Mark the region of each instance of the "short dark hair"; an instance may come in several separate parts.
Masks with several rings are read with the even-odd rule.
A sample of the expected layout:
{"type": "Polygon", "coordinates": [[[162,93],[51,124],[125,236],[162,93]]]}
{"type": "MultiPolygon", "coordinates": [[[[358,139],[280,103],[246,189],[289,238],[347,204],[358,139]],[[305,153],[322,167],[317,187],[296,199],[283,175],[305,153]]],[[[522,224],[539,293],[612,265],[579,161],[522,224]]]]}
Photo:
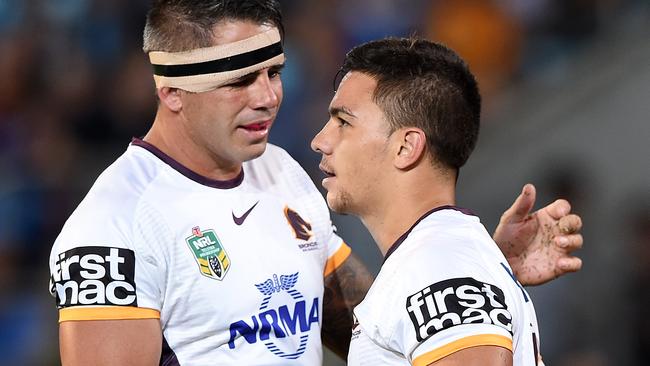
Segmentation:
{"type": "Polygon", "coordinates": [[[344,75],[351,71],[361,72],[374,78],[378,82],[373,94],[373,100],[382,110],[386,116],[391,128],[391,132],[402,127],[420,127],[426,134],[427,142],[433,161],[456,170],[465,164],[476,144],[479,132],[481,100],[476,80],[465,63],[455,52],[444,46],[427,40],[415,38],[388,38],[358,45],[347,54],[339,75],[344,75]]]}
{"type": "Polygon", "coordinates": [[[278,28],[283,38],[284,31],[280,6],[278,0],[153,0],[152,6],[147,15],[143,38],[143,49],[145,53],[154,51],[177,52],[212,46],[213,40],[213,28],[218,22],[231,20],[240,21],[250,21],[260,24],[269,24],[278,28]]]}

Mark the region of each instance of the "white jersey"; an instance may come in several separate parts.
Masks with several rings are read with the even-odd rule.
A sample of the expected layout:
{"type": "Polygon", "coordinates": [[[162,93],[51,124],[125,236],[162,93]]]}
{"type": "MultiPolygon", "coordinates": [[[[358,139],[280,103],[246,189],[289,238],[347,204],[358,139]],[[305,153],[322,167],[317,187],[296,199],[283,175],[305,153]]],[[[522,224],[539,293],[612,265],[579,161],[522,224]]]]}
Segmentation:
{"type": "Polygon", "coordinates": [[[350,248],[334,233],[325,201],[303,169],[282,149],[270,144],[262,156],[244,164],[242,174],[230,181],[209,180],[188,170],[146,142],[135,139],[124,154],[105,170],[64,226],[53,247],[50,258],[51,292],[56,297],[60,321],[79,320],[160,318],[164,339],[161,365],[320,365],[322,361],[321,329],[324,276],[333,271],[350,253],[350,248]]]}
{"type": "Polygon", "coordinates": [[[538,355],[538,330],[535,312],[530,297],[515,279],[506,260],[477,217],[451,206],[443,206],[428,212],[392,246],[378,275],[365,299],[354,309],[355,319],[348,362],[349,366],[368,365],[427,365],[460,350],[479,345],[490,345],[504,347],[513,351],[515,366],[541,365],[538,355]]]}

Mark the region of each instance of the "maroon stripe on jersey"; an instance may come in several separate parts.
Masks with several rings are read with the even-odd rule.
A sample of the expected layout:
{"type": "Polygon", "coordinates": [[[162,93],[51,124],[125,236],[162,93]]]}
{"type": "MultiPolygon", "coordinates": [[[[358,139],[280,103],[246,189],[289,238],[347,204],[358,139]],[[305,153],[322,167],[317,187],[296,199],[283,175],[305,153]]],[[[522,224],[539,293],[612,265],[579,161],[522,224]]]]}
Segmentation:
{"type": "Polygon", "coordinates": [[[466,215],[476,216],[471,210],[450,205],[444,205],[432,209],[421,216],[412,226],[391,245],[386,253],[384,259],[384,263],[388,258],[403,242],[408,236],[415,227],[424,219],[433,213],[439,211],[449,209],[453,210],[458,211],[466,215]]]}
{"type": "Polygon", "coordinates": [[[176,355],[169,345],[165,338],[163,337],[162,349],[160,361],[159,366],[180,366],[179,362],[176,355]]]}
{"type": "Polygon", "coordinates": [[[221,189],[229,189],[237,187],[242,183],[244,176],[243,167],[238,176],[230,180],[217,180],[208,178],[194,172],[163,152],[152,144],[137,138],[133,138],[130,144],[141,147],[147,150],[177,171],[186,177],[200,184],[211,187],[221,189]]]}

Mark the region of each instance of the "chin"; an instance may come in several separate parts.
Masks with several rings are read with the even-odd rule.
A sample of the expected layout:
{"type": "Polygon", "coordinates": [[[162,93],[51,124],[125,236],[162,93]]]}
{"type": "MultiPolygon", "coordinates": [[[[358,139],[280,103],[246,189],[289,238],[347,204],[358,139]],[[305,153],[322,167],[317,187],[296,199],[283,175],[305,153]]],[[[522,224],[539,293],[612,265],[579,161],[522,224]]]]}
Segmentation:
{"type": "Polygon", "coordinates": [[[243,151],[244,156],[243,161],[249,161],[255,159],[259,157],[265,152],[267,144],[267,141],[263,141],[265,142],[258,143],[245,148],[245,151],[243,151]]]}
{"type": "Polygon", "coordinates": [[[329,207],[333,212],[346,215],[351,213],[350,208],[350,200],[348,195],[344,193],[338,194],[333,194],[328,191],[326,198],[327,203],[329,207]]]}

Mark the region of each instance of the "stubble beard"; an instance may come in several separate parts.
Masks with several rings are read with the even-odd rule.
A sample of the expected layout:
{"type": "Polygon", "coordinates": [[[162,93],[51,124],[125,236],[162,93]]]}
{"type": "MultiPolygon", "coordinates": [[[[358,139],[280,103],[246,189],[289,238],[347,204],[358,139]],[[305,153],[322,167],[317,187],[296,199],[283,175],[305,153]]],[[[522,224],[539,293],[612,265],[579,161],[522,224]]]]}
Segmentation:
{"type": "MultiPolygon", "coordinates": [[[[334,195],[332,195],[332,199],[327,198],[327,203],[331,210],[339,214],[352,214],[351,210],[352,204],[352,198],[348,191],[340,191],[334,195]]],[[[330,195],[328,192],[328,197],[330,195]]]]}

